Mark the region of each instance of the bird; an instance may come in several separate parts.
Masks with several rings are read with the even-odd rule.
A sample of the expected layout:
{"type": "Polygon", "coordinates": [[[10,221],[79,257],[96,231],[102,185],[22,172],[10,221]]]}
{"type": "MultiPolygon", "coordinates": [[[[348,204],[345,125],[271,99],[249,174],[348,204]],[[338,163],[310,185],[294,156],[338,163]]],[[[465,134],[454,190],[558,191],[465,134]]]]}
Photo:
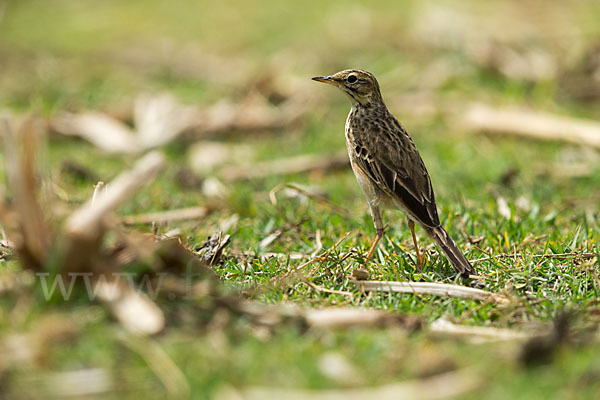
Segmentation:
{"type": "Polygon", "coordinates": [[[440,248],[457,273],[466,278],[477,273],[474,268],[441,224],[439,219],[434,192],[429,174],[412,138],[388,109],[383,99],[378,81],[370,72],[358,69],[347,69],[328,76],[315,76],[312,80],[332,85],[343,91],[351,101],[351,108],[345,124],[345,138],[351,166],[359,184],[366,197],[376,231],[376,237],[366,257],[365,264],[367,264],[384,233],[382,210],[389,209],[399,209],[406,214],[416,252],[418,265],[423,263],[416,238],[414,228],[416,222],[440,248]]]}

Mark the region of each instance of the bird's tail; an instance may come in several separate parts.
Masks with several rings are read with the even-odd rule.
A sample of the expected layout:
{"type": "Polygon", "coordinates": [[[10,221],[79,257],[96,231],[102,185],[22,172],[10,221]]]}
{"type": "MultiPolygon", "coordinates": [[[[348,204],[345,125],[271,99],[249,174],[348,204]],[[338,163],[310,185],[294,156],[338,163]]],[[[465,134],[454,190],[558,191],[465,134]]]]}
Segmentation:
{"type": "Polygon", "coordinates": [[[456,271],[464,277],[468,277],[470,275],[476,275],[475,270],[471,264],[452,239],[443,227],[439,226],[434,228],[426,228],[428,235],[436,242],[456,271]]]}

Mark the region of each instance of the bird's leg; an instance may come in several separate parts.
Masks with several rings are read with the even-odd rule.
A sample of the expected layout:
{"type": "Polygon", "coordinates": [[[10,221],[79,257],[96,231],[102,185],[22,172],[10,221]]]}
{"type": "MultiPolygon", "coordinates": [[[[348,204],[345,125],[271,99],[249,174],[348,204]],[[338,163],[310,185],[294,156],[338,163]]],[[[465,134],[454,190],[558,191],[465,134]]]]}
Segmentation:
{"type": "Polygon", "coordinates": [[[382,220],[381,213],[378,207],[371,206],[371,212],[374,222],[377,234],[375,239],[368,253],[365,262],[365,266],[369,261],[377,245],[381,239],[384,233],[384,229],[382,220]]]}
{"type": "Polygon", "coordinates": [[[423,258],[420,253],[414,229],[415,226],[414,221],[412,221],[409,217],[408,221],[409,229],[410,227],[412,237],[416,252],[417,264],[420,267],[422,267],[425,261],[424,259],[424,255],[423,254],[423,258]]]}
{"type": "Polygon", "coordinates": [[[384,229],[382,227],[381,229],[377,229],[377,234],[375,239],[368,253],[365,261],[365,265],[368,264],[369,260],[371,257],[378,243],[381,239],[384,233],[384,229]]]}

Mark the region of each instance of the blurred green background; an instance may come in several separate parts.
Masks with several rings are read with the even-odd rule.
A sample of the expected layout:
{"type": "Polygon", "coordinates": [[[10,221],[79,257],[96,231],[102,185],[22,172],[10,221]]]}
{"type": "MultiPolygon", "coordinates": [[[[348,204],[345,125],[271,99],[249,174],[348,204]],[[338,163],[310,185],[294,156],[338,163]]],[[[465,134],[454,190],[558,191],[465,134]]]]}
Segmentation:
{"type": "MultiPolygon", "coordinates": [[[[222,265],[215,269],[228,285],[250,299],[276,304],[289,302],[307,307],[349,304],[417,315],[427,322],[443,317],[469,325],[519,328],[549,326],[561,310],[571,310],[576,328],[598,324],[598,262],[532,257],[537,254],[599,251],[600,158],[597,149],[580,144],[481,134],[465,128],[460,120],[474,103],[539,111],[590,121],[600,120],[600,1],[320,1],[287,2],[281,1],[4,0],[0,5],[0,109],[18,116],[32,113],[44,119],[48,131],[47,170],[69,211],[88,199],[97,180],[109,181],[138,157],[130,154],[109,154],[84,141],[59,134],[53,123],[60,113],[95,110],[132,126],[136,98],[141,94],[169,94],[182,104],[209,111],[221,103],[246,105],[250,121],[256,106],[276,118],[289,110],[296,117],[260,130],[243,123],[222,131],[180,137],[161,147],[169,158],[165,172],[119,212],[130,214],[201,205],[218,207],[203,221],[172,223],[156,228],[161,235],[176,227],[186,244],[194,248],[221,228],[233,236],[222,265]],[[270,284],[296,261],[248,256],[264,253],[313,253],[317,236],[328,249],[346,232],[353,233],[335,254],[354,253],[343,265],[334,260],[309,271],[314,283],[330,289],[353,290],[344,274],[360,265],[374,232],[363,196],[349,168],[227,182],[217,196],[204,186],[186,185],[181,176],[190,172],[201,181],[239,163],[251,170],[256,162],[307,154],[330,156],[344,151],[344,123],[350,104],[342,93],[309,80],[312,76],[330,74],[346,68],[364,68],[377,76],[388,107],[411,133],[431,174],[442,222],[472,260],[493,254],[524,253],[522,259],[488,259],[475,265],[489,281],[488,290],[509,292],[516,300],[510,307],[426,296],[356,296],[350,301],[341,295],[316,292],[301,282],[282,287],[270,284]],[[267,196],[278,184],[294,182],[305,186],[350,211],[345,215],[301,196],[281,196],[276,207],[267,196]],[[206,166],[194,150],[209,143],[223,146],[223,157],[206,166]],[[278,229],[283,232],[263,248],[259,243],[278,229]]],[[[483,346],[451,341],[434,341],[424,333],[409,335],[394,328],[304,333],[290,326],[266,335],[240,320],[221,326],[182,323],[194,310],[194,304],[162,304],[173,321],[158,338],[145,339],[162,348],[184,374],[194,398],[210,398],[224,387],[273,386],[322,389],[377,385],[427,375],[432,353],[438,355],[433,369],[471,368],[483,383],[464,398],[592,398],[598,390],[598,340],[560,348],[554,362],[539,368],[522,367],[512,345],[483,346]],[[360,378],[350,383],[329,376],[320,366],[324,353],[342,356],[360,378]]],[[[55,396],[52,373],[89,368],[105,369],[112,378],[106,398],[163,398],[170,394],[146,359],[118,338],[121,333],[104,308],[81,299],[65,304],[48,304],[31,290],[0,292],[0,344],[10,347],[15,334],[36,338],[45,326],[75,325],[73,336],[52,338],[33,364],[0,365],[0,398],[39,398],[55,396]]],[[[453,282],[445,259],[432,255],[423,272],[415,270],[409,231],[400,213],[387,212],[388,252],[378,254],[378,279],[453,282]]],[[[0,263],[5,276],[21,274],[16,260],[0,263]]],[[[421,231],[421,245],[433,247],[421,231]]]]}

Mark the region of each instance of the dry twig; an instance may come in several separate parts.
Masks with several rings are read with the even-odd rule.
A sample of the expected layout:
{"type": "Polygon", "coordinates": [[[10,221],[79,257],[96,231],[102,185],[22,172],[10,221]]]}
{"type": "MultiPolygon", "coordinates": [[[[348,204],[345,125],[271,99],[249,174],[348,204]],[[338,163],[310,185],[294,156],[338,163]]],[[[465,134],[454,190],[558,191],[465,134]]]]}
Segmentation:
{"type": "Polygon", "coordinates": [[[137,192],[140,188],[146,184],[158,173],[165,161],[164,156],[158,152],[153,152],[147,154],[138,161],[132,169],[121,174],[110,183],[107,188],[94,198],[93,206],[91,200],[70,215],[66,222],[66,232],[72,236],[91,238],[97,237],[102,231],[102,225],[105,218],[119,206],[137,192]]]}
{"type": "Polygon", "coordinates": [[[543,140],[559,140],[596,148],[600,148],[600,123],[593,121],[573,118],[537,111],[513,108],[496,108],[482,104],[474,104],[462,113],[459,123],[463,129],[471,131],[483,131],[496,134],[510,134],[543,140]]]}
{"type": "Polygon", "coordinates": [[[134,153],[139,151],[134,131],[120,121],[116,120],[109,116],[95,111],[89,111],[78,114],[61,113],[51,121],[51,125],[56,131],[66,135],[78,136],[88,141],[100,149],[110,153],[134,153]]]}
{"type": "Polygon", "coordinates": [[[256,301],[244,301],[237,304],[238,310],[253,318],[258,323],[269,326],[275,326],[286,320],[294,320],[306,328],[339,328],[385,326],[399,326],[409,331],[414,331],[422,327],[423,322],[421,318],[385,311],[365,308],[343,307],[329,307],[318,309],[304,309],[292,304],[266,305],[256,301]]]}
{"type": "Polygon", "coordinates": [[[110,308],[112,313],[127,331],[139,334],[151,335],[160,332],[164,328],[165,322],[165,318],[160,308],[145,295],[141,292],[133,290],[127,285],[118,280],[113,280],[109,282],[105,280],[95,280],[93,291],[98,295],[99,299],[105,302],[110,308]]]}
{"type": "Polygon", "coordinates": [[[246,400],[263,399],[283,399],[294,400],[298,399],[329,400],[347,400],[378,399],[382,400],[393,399],[408,399],[421,400],[454,398],[462,394],[472,392],[480,386],[482,380],[475,376],[472,371],[460,370],[433,376],[426,379],[414,380],[367,388],[319,390],[293,389],[257,387],[243,389],[239,392],[229,389],[224,389],[215,397],[220,400],[242,399],[246,400]]]}
{"type": "Polygon", "coordinates": [[[259,96],[250,96],[239,103],[233,103],[226,100],[207,108],[198,110],[198,117],[195,124],[190,128],[190,134],[197,138],[204,138],[227,132],[238,131],[265,131],[281,129],[296,124],[302,117],[305,108],[303,104],[290,100],[276,108],[266,104],[259,96]]]}
{"type": "Polygon", "coordinates": [[[507,303],[508,299],[502,295],[488,292],[483,290],[457,285],[428,282],[405,282],[383,281],[355,281],[351,281],[360,289],[366,291],[371,291],[394,292],[398,293],[435,295],[440,296],[454,298],[469,299],[483,301],[490,301],[496,303],[507,303]]]}
{"type": "Polygon", "coordinates": [[[135,129],[131,129],[124,123],[106,114],[94,111],[88,111],[77,114],[69,113],[61,113],[50,122],[54,130],[65,135],[79,136],[93,144],[100,149],[110,153],[137,153],[160,146],[172,140],[195,123],[198,111],[194,107],[180,105],[172,96],[163,94],[158,96],[140,95],[135,101],[133,115],[135,129]]]}
{"type": "Polygon", "coordinates": [[[276,175],[283,175],[307,172],[319,170],[329,170],[345,168],[349,163],[347,154],[345,152],[332,155],[304,155],[262,162],[251,165],[239,166],[233,166],[222,169],[219,175],[227,182],[233,182],[243,180],[258,179],[276,175]]]}
{"type": "Polygon", "coordinates": [[[21,123],[18,129],[14,130],[8,117],[1,117],[0,122],[0,134],[5,144],[6,170],[7,178],[12,196],[12,201],[10,206],[1,198],[0,203],[0,221],[15,249],[29,267],[38,270],[45,263],[48,256],[52,233],[43,215],[43,211],[38,200],[39,178],[35,166],[35,159],[39,133],[36,128],[34,119],[30,118],[21,123]]]}
{"type": "Polygon", "coordinates": [[[304,316],[307,322],[308,326],[319,328],[345,328],[358,326],[364,327],[388,325],[398,323],[406,327],[411,331],[421,326],[422,322],[419,318],[413,318],[400,314],[387,312],[373,309],[353,308],[334,308],[312,309],[304,311],[304,316]]]}
{"type": "Polygon", "coordinates": [[[599,256],[597,253],[585,252],[572,252],[570,253],[541,254],[527,254],[521,253],[505,254],[501,254],[491,255],[487,257],[471,260],[473,263],[491,260],[496,259],[515,258],[520,258],[529,257],[537,259],[541,258],[554,259],[579,258],[588,260],[599,256]]]}
{"type": "Polygon", "coordinates": [[[429,326],[428,330],[429,334],[437,338],[443,338],[467,340],[471,342],[482,343],[502,341],[523,341],[535,336],[531,333],[510,329],[503,329],[491,327],[471,326],[458,325],[444,319],[438,319],[429,326]]]}
{"type": "Polygon", "coordinates": [[[90,142],[100,149],[112,153],[136,154],[163,145],[185,132],[194,139],[205,138],[232,131],[252,131],[275,130],[295,124],[303,117],[304,105],[291,99],[278,107],[269,106],[260,96],[249,96],[240,103],[225,101],[203,108],[181,104],[172,96],[167,93],[155,96],[141,95],[136,98],[131,115],[123,115],[119,117],[133,120],[134,130],[122,121],[107,114],[95,111],[85,111],[78,114],[63,112],[49,122],[53,130],[64,135],[78,136],[90,142]]]}
{"type": "Polygon", "coordinates": [[[148,366],[164,386],[168,393],[170,398],[183,399],[190,397],[191,389],[186,377],[181,370],[156,341],[146,337],[129,335],[125,335],[119,338],[123,344],[144,359],[148,366]]]}
{"type": "Polygon", "coordinates": [[[126,216],[121,219],[126,225],[143,224],[149,224],[154,223],[158,224],[175,221],[192,220],[199,220],[204,218],[209,214],[209,209],[205,207],[192,207],[188,208],[178,209],[159,212],[142,214],[126,216]]]}

